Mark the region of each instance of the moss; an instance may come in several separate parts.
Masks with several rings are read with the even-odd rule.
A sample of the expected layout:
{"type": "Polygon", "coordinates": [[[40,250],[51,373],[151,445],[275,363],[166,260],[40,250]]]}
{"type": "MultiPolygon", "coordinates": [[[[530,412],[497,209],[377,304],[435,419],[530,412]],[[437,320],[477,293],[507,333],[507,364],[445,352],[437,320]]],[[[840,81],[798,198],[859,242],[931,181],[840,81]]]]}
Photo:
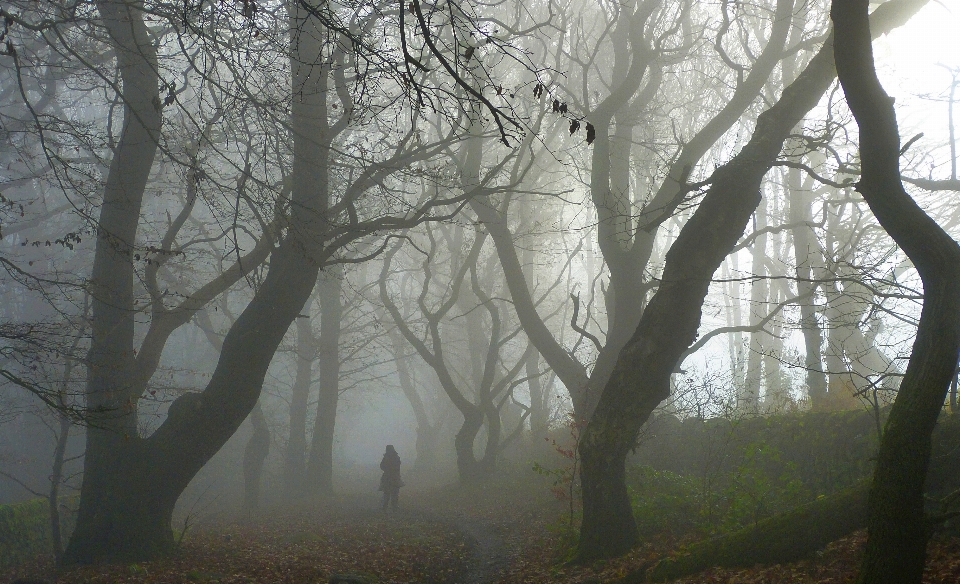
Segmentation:
{"type": "Polygon", "coordinates": [[[649,572],[649,580],[656,582],[664,582],[716,566],[731,568],[796,561],[824,547],[829,543],[865,526],[868,488],[865,483],[833,495],[820,498],[791,511],[774,516],[727,535],[697,543],[679,552],[676,556],[662,560],[649,572]]]}

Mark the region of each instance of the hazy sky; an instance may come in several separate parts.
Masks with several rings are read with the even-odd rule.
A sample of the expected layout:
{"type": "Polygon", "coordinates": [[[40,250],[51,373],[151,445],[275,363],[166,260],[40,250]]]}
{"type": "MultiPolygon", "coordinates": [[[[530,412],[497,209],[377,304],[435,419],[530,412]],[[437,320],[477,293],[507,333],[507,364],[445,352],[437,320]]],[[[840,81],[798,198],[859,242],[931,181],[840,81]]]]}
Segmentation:
{"type": "MultiPolygon", "coordinates": [[[[905,133],[924,131],[927,144],[946,142],[947,132],[947,102],[920,99],[923,95],[946,98],[952,76],[942,64],[960,73],[960,0],[933,0],[905,25],[875,43],[875,51],[882,80],[887,91],[897,99],[897,111],[905,133]]],[[[960,123],[960,106],[953,113],[960,123]]],[[[960,100],[960,88],[956,96],[960,100]]]]}

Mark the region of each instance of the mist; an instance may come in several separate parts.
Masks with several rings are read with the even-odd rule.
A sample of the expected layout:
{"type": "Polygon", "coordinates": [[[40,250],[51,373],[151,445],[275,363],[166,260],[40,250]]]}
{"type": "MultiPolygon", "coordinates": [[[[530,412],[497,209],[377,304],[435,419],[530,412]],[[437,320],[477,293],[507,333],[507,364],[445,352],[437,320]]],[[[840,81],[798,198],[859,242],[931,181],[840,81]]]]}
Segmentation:
{"type": "Polygon", "coordinates": [[[0,582],[570,583],[672,581],[927,583],[960,581],[960,403],[960,264],[956,121],[960,79],[957,7],[925,0],[601,1],[399,2],[93,0],[73,3],[11,0],[0,11],[0,582]]]}

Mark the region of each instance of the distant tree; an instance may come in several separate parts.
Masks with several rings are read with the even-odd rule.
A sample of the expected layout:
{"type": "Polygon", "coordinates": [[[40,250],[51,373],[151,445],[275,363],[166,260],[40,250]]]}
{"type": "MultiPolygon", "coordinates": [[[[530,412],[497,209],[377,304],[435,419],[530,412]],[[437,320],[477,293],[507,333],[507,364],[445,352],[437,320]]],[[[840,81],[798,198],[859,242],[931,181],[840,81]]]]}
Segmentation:
{"type": "Polygon", "coordinates": [[[514,388],[522,382],[516,380],[525,369],[527,354],[522,351],[510,358],[510,350],[517,351],[519,327],[510,327],[503,317],[499,302],[492,298],[499,280],[490,269],[482,271],[478,261],[487,236],[481,231],[470,241],[461,226],[450,226],[441,242],[429,229],[424,243],[425,255],[420,265],[424,275],[420,289],[406,299],[417,308],[403,311],[390,292],[389,279],[394,258],[402,246],[398,244],[386,253],[380,283],[380,298],[400,333],[434,371],[445,393],[464,418],[455,440],[457,466],[462,482],[491,475],[505,443],[516,436],[527,416],[520,420],[520,424],[503,432],[501,410],[510,399],[514,388]],[[475,441],[484,426],[486,430],[486,442],[480,459],[475,454],[475,441]],[[448,249],[447,261],[439,261],[444,247],[448,249]],[[449,265],[449,272],[441,269],[441,265],[449,265]]]}
{"type": "Polygon", "coordinates": [[[315,339],[318,361],[318,398],[310,451],[306,472],[306,493],[332,494],[333,490],[333,452],[338,402],[341,389],[341,336],[343,324],[344,307],[341,298],[344,272],[341,264],[328,267],[319,275],[317,295],[320,307],[320,333],[315,339]]]}

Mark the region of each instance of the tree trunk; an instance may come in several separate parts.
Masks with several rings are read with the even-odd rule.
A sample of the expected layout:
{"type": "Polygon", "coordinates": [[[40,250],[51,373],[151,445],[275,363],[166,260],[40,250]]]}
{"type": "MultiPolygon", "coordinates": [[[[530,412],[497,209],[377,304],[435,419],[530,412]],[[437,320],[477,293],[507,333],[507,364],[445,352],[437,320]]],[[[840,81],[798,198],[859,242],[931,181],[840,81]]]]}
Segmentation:
{"type": "Polygon", "coordinates": [[[341,302],[341,292],[343,272],[342,267],[338,264],[326,268],[321,274],[318,283],[318,292],[321,314],[321,330],[318,342],[319,374],[319,393],[314,430],[312,439],[308,472],[309,490],[313,493],[328,494],[333,492],[333,450],[336,418],[339,394],[339,376],[340,366],[339,343],[343,310],[341,302]]]}
{"type": "Polygon", "coordinates": [[[480,463],[477,459],[474,450],[474,444],[483,424],[484,416],[479,408],[474,408],[465,411],[461,409],[464,420],[455,438],[455,448],[459,478],[463,482],[469,482],[482,477],[484,473],[480,463]]]}
{"type": "Polygon", "coordinates": [[[122,86],[124,109],[123,129],[108,172],[97,229],[97,243],[89,289],[92,299],[91,342],[86,392],[87,415],[91,418],[86,435],[85,469],[76,528],[63,557],[64,564],[88,562],[98,557],[138,557],[144,553],[162,552],[172,549],[173,540],[169,525],[172,502],[168,511],[155,504],[164,496],[150,497],[163,487],[149,480],[152,474],[137,428],[136,399],[131,387],[135,378],[134,361],[133,254],[145,186],[153,163],[160,131],[159,83],[156,48],[150,40],[139,3],[104,0],[95,3],[116,54],[122,86]]]}
{"type": "Polygon", "coordinates": [[[313,364],[316,356],[316,341],[313,335],[310,309],[312,302],[308,301],[303,310],[296,320],[297,338],[296,354],[297,358],[297,369],[292,389],[289,412],[290,426],[284,462],[284,488],[288,496],[297,497],[304,495],[306,491],[306,459],[307,453],[306,430],[306,413],[312,381],[313,364]]]}
{"type": "Polygon", "coordinates": [[[527,357],[526,370],[527,381],[531,402],[530,427],[532,440],[538,445],[547,438],[551,403],[549,391],[550,387],[544,387],[541,380],[540,363],[540,355],[538,351],[534,351],[527,357]]]}
{"type": "Polygon", "coordinates": [[[54,455],[54,462],[50,478],[51,485],[48,497],[48,504],[50,515],[51,541],[56,563],[60,564],[63,557],[63,541],[61,531],[60,504],[60,488],[63,481],[63,471],[66,448],[72,423],[69,417],[61,414],[59,418],[59,432],[57,436],[57,443],[54,455]]]}
{"type": "Polygon", "coordinates": [[[814,270],[819,268],[822,263],[822,258],[818,258],[819,249],[815,249],[815,233],[810,225],[800,223],[812,223],[811,192],[803,186],[799,169],[788,169],[787,182],[790,200],[789,205],[790,223],[796,225],[792,230],[796,266],[797,288],[798,294],[806,299],[800,302],[800,327],[804,338],[806,381],[808,395],[813,409],[818,409],[826,396],[827,386],[821,355],[823,341],[820,327],[817,318],[817,308],[815,302],[816,285],[813,281],[814,270]]]}
{"type": "Polygon", "coordinates": [[[242,512],[248,517],[258,511],[260,506],[260,495],[262,470],[266,459],[269,453],[270,441],[270,434],[259,401],[251,413],[250,418],[253,429],[251,436],[246,446],[243,461],[244,489],[244,496],[242,506],[242,512]]]}
{"type": "MultiPolygon", "coordinates": [[[[766,332],[758,330],[760,321],[766,316],[770,306],[768,302],[769,288],[766,271],[767,237],[765,233],[761,233],[754,241],[752,248],[752,258],[751,277],[755,278],[751,285],[750,308],[750,325],[752,329],[747,360],[746,377],[742,395],[737,406],[743,413],[754,414],[758,413],[760,403],[765,347],[762,339],[768,336],[766,332]]],[[[757,208],[755,215],[755,229],[762,230],[767,227],[767,216],[766,201],[757,208]]]]}
{"type": "Polygon", "coordinates": [[[714,566],[730,568],[747,568],[760,564],[786,563],[796,561],[821,549],[831,542],[862,528],[866,524],[867,490],[866,485],[860,485],[830,496],[824,497],[728,534],[690,545],[681,554],[660,561],[649,573],[643,581],[663,582],[700,572],[714,566]]]}
{"type": "Polygon", "coordinates": [[[931,435],[942,408],[960,350],[960,297],[955,293],[960,282],[960,246],[906,194],[899,176],[900,138],[893,102],[881,85],[875,71],[870,38],[871,24],[867,16],[868,0],[834,1],[831,12],[837,34],[836,64],[841,85],[860,130],[860,154],[862,173],[857,187],[881,225],[912,261],[923,282],[924,302],[911,357],[885,427],[869,497],[867,544],[858,582],[873,584],[914,584],[922,581],[928,530],[924,515],[923,488],[931,450],[931,435]]]}

